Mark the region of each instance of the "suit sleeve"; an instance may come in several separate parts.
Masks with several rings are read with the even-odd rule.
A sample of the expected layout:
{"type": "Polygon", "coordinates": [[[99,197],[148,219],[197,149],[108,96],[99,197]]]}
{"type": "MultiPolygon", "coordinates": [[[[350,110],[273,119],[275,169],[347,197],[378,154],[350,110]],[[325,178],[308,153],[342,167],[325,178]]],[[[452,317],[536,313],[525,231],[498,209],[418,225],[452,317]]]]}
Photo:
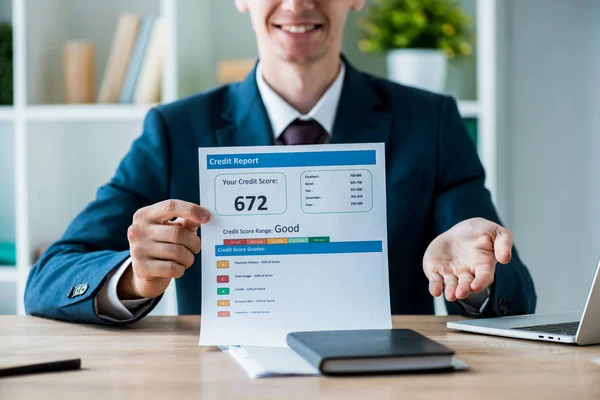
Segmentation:
{"type": "MultiPolygon", "coordinates": [[[[438,134],[438,165],[434,214],[435,234],[439,235],[463,220],[475,217],[481,217],[497,223],[502,224],[495,209],[489,192],[485,187],[485,173],[474,145],[467,132],[454,99],[445,96],[441,109],[440,124],[438,134]]],[[[495,273],[495,280],[491,287],[490,302],[482,316],[502,316],[534,313],[537,299],[532,279],[527,268],[520,259],[517,250],[513,247],[512,260],[507,265],[498,264],[495,273]]],[[[464,310],[456,303],[446,302],[449,314],[467,314],[464,310]]]]}
{"type": "MultiPolygon", "coordinates": [[[[129,257],[129,248],[127,233],[134,213],[141,208],[167,199],[169,194],[170,152],[167,130],[162,116],[158,110],[152,109],[146,117],[142,134],[133,144],[130,150],[121,162],[112,180],[98,189],[96,197],[71,223],[59,241],[51,245],[30,272],[25,291],[25,306],[27,314],[75,322],[104,324],[118,324],[117,320],[112,321],[98,316],[95,299],[107,276],[129,257]]],[[[125,322],[132,322],[147,315],[159,301],[155,301],[134,319],[125,322]]]]}

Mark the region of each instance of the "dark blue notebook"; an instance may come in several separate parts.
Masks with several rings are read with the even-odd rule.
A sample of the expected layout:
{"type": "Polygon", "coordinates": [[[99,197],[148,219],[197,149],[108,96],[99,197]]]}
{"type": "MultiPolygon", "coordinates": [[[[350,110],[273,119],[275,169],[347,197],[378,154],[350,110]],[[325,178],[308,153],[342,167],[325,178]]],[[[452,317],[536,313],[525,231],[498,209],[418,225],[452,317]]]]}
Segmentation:
{"type": "Polygon", "coordinates": [[[434,370],[453,370],[453,361],[454,351],[443,345],[409,329],[393,329],[389,330],[362,330],[295,332],[287,335],[287,344],[308,362],[323,373],[327,375],[346,374],[419,371],[434,370]]]}

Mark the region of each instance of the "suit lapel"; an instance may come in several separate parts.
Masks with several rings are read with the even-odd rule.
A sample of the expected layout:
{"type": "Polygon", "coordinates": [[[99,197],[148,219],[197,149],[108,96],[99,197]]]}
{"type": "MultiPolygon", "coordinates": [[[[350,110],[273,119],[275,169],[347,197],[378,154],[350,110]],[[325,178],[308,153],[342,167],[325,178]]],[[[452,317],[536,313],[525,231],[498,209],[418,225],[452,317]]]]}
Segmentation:
{"type": "Polygon", "coordinates": [[[264,105],[261,98],[256,81],[256,66],[253,71],[247,76],[247,78],[236,86],[232,86],[229,96],[227,109],[223,112],[222,117],[226,122],[223,128],[216,131],[216,137],[217,143],[221,146],[252,146],[269,145],[273,144],[273,139],[272,128],[264,105]]]}
{"type": "Polygon", "coordinates": [[[393,119],[393,115],[388,111],[384,110],[382,102],[375,91],[367,76],[359,72],[346,61],[346,75],[333,129],[332,143],[387,143],[389,138],[393,119]]]}

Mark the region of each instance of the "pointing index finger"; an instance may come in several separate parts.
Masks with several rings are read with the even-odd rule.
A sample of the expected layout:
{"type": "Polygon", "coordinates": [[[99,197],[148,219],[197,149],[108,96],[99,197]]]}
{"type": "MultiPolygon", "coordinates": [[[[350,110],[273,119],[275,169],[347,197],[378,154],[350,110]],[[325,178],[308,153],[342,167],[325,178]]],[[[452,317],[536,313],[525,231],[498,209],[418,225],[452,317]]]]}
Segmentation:
{"type": "Polygon", "coordinates": [[[136,213],[137,217],[155,223],[164,223],[175,218],[183,218],[189,222],[199,226],[209,221],[210,219],[210,214],[208,210],[194,203],[188,202],[181,200],[172,200],[172,199],[157,203],[151,206],[145,208],[136,213]]]}

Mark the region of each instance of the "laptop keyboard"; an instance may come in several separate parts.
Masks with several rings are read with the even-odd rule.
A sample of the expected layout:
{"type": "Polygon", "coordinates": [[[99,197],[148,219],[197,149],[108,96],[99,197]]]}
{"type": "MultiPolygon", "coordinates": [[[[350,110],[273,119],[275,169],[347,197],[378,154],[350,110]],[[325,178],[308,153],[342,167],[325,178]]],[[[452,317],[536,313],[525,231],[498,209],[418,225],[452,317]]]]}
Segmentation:
{"type": "Polygon", "coordinates": [[[579,324],[579,320],[574,322],[539,325],[520,327],[513,328],[511,329],[540,332],[556,334],[567,335],[576,335],[579,324]]]}

